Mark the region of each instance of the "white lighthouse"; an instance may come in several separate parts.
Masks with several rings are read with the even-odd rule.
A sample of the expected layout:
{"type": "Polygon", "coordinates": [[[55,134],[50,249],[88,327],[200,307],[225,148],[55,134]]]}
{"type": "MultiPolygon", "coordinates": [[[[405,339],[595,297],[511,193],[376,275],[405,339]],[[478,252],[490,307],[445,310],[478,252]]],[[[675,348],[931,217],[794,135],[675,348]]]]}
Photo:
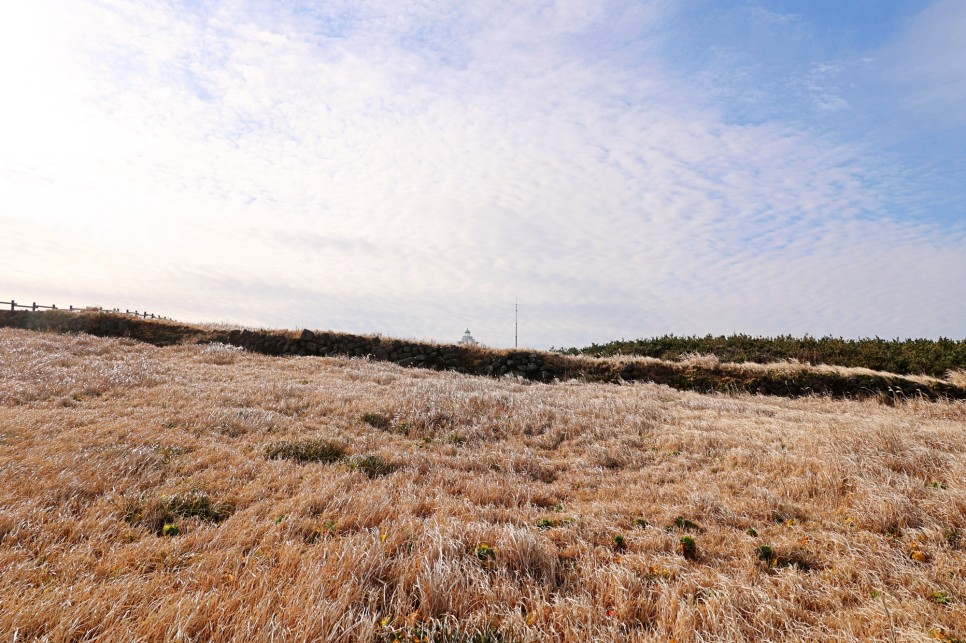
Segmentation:
{"type": "Polygon", "coordinates": [[[458,344],[465,345],[477,345],[480,343],[475,340],[471,334],[470,330],[467,328],[464,333],[462,337],[458,342],[458,344]]]}

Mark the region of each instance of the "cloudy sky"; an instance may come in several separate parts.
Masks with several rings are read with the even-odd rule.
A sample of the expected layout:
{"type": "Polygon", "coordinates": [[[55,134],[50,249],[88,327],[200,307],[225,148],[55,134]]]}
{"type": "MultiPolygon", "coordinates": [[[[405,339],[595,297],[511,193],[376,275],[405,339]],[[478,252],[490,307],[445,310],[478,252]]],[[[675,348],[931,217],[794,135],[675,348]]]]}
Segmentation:
{"type": "Polygon", "coordinates": [[[146,309],[181,319],[288,328],[306,327],[452,341],[468,326],[487,345],[513,346],[514,300],[519,300],[521,345],[543,348],[664,334],[727,333],[911,337],[966,337],[966,3],[961,0],[718,0],[454,2],[431,0],[236,1],[35,0],[0,4],[0,299],[146,309]]]}

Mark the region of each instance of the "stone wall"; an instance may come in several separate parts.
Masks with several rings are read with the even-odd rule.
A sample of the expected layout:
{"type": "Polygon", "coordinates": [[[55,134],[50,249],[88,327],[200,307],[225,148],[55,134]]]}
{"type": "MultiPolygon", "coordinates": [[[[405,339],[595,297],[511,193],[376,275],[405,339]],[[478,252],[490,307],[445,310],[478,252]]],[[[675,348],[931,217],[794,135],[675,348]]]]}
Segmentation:
{"type": "Polygon", "coordinates": [[[251,351],[280,356],[317,356],[344,355],[392,362],[401,366],[420,367],[438,370],[452,370],[463,373],[491,376],[511,375],[539,381],[548,382],[570,370],[553,363],[552,354],[533,351],[497,351],[475,346],[445,345],[393,339],[386,339],[376,336],[363,336],[305,330],[298,335],[246,330],[232,330],[221,339],[225,343],[241,347],[251,351]]]}

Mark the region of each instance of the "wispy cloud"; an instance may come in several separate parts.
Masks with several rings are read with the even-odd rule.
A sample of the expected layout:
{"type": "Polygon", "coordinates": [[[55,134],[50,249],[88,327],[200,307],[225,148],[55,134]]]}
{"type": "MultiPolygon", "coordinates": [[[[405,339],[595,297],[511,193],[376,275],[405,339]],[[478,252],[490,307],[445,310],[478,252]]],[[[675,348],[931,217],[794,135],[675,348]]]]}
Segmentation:
{"type": "Polygon", "coordinates": [[[966,127],[966,60],[962,36],[966,31],[966,5],[956,0],[938,0],[917,15],[903,31],[899,38],[884,48],[881,54],[892,73],[891,79],[902,87],[902,105],[933,121],[938,119],[946,126],[966,127]]]}
{"type": "MultiPolygon", "coordinates": [[[[67,16],[53,3],[1,22],[20,34],[14,52],[31,54],[22,67],[4,62],[6,90],[23,99],[1,114],[0,181],[6,196],[0,206],[0,272],[14,296],[33,297],[82,290],[101,302],[141,297],[177,316],[280,325],[304,325],[454,340],[467,323],[484,342],[512,344],[512,301],[521,299],[523,339],[536,346],[575,344],[663,332],[803,332],[857,335],[964,335],[966,230],[893,215],[893,204],[916,189],[896,159],[793,118],[738,122],[727,116],[727,92],[705,91],[723,81],[712,73],[697,83],[668,62],[664,53],[681,19],[677,3],[532,3],[494,8],[491,3],[380,3],[164,5],[118,1],[82,3],[67,16]]],[[[813,83],[836,108],[834,87],[818,87],[835,69],[812,66],[813,83]]],[[[764,20],[779,29],[794,20],[764,20]]]]}

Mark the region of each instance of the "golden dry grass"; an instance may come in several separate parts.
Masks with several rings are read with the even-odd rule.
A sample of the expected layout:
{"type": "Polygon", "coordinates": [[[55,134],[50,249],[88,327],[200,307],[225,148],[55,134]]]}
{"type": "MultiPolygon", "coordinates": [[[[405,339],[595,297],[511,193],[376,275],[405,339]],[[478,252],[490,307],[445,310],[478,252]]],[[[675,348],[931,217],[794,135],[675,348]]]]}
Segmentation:
{"type": "Polygon", "coordinates": [[[158,348],[130,341],[4,329],[0,339],[0,640],[289,641],[491,640],[495,641],[952,640],[966,638],[966,403],[909,401],[892,407],[868,401],[701,395],[649,384],[534,384],[404,368],[359,359],[266,357],[219,345],[158,348]],[[680,549],[682,537],[693,537],[697,555],[689,560],[680,549]],[[316,452],[335,454],[335,461],[311,461],[316,452]]]}

